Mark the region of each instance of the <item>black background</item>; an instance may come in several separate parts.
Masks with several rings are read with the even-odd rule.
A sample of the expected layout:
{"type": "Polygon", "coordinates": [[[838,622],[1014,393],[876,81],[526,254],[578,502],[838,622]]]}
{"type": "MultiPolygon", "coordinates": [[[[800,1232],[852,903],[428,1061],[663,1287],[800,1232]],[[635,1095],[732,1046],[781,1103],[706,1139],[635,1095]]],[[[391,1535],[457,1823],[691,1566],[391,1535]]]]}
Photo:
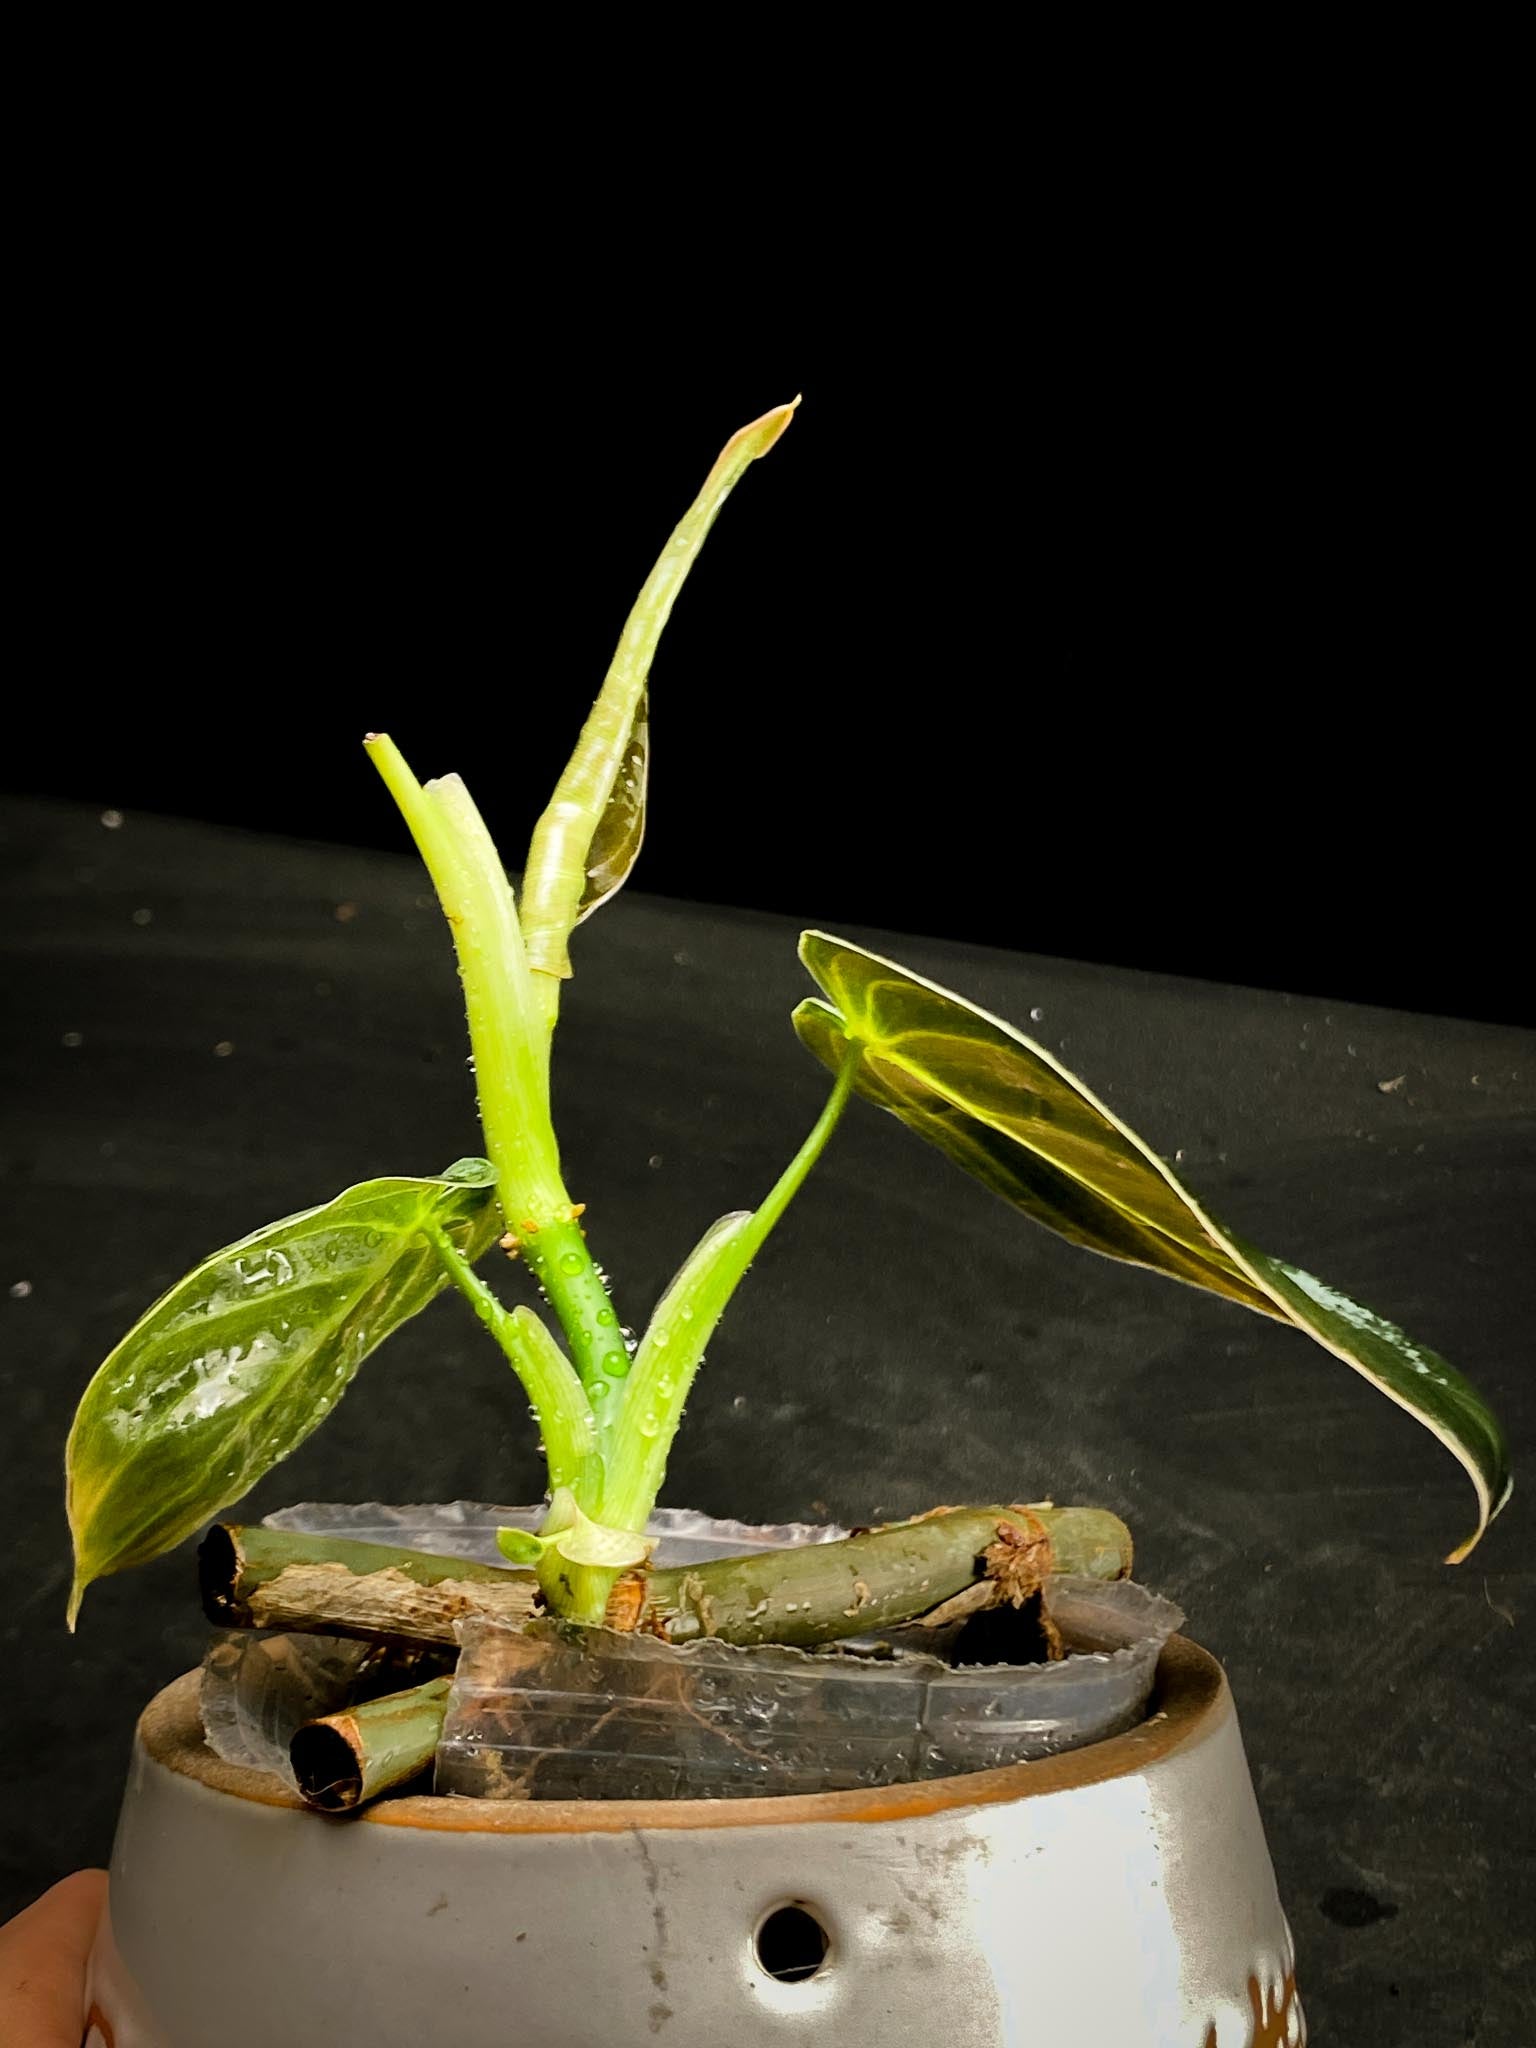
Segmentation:
{"type": "Polygon", "coordinates": [[[356,744],[368,728],[391,729],[421,773],[464,770],[515,866],[645,572],[731,429],[800,390],[800,419],[729,504],[664,638],[653,685],[654,802],[640,885],[665,894],[1483,1018],[1532,1014],[1510,928],[1526,913],[1524,663],[1506,640],[1516,565],[1505,504],[1512,395],[1509,278],[1496,216],[1453,202],[1429,161],[1403,161],[1392,206],[1355,167],[1309,189],[1288,172],[1217,201],[1206,183],[1155,198],[1136,183],[1006,218],[916,213],[835,212],[795,225],[754,218],[724,242],[692,228],[662,275],[639,217],[570,226],[526,206],[496,235],[483,204],[433,209],[388,176],[367,203],[334,179],[297,193],[254,174],[201,205],[178,164],[147,194],[96,190],[61,306],[40,305],[44,447],[23,540],[21,603],[38,620],[4,778],[19,790],[389,848],[403,835],[356,744]]]}

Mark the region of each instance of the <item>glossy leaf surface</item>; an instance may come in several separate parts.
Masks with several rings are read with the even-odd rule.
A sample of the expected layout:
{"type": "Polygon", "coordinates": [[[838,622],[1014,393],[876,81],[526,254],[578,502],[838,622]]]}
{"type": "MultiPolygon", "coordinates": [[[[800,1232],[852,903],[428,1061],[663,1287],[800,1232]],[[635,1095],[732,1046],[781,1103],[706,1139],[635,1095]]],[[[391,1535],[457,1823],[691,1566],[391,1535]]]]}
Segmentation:
{"type": "Polygon", "coordinates": [[[210,1256],[152,1306],[103,1363],[82,1398],[66,1448],[68,1511],[76,1551],[70,1622],[90,1581],[161,1555],[242,1494],[307,1437],[336,1403],[368,1353],[448,1283],[424,1230],[439,1224],[471,1259],[482,1254],[500,1231],[492,1170],[484,1160],[465,1160],[437,1179],[381,1179],[357,1185],[325,1205],[281,1220],[210,1256]]]}
{"type": "Polygon", "coordinates": [[[1421,1421],[1465,1467],[1478,1494],[1478,1527],[1449,1561],[1466,1556],[1510,1494],[1508,1447],[1497,1419],[1474,1387],[1443,1358],[1320,1281],[1248,1245],[1223,1227],[1162,1159],[1046,1049],[1005,1022],[894,963],[823,933],[803,934],[800,955],[828,999],[801,1003],[793,1020],[803,1043],[834,1071],[851,1040],[863,1048],[853,1086],[1020,1210],[1075,1243],[1201,1287],[1304,1330],[1421,1421]]]}

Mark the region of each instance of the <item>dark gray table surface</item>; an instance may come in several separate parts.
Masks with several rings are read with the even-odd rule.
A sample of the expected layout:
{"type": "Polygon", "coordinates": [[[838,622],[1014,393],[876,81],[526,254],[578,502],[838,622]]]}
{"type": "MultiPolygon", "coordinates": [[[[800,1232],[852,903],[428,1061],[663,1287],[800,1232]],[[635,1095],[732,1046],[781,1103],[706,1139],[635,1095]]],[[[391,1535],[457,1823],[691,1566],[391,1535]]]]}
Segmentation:
{"type": "MultiPolygon", "coordinates": [[[[891,1122],[858,1105],[752,1275],[711,1350],[672,1463],[668,1499],[746,1518],[877,1518],[964,1498],[1055,1498],[1113,1505],[1136,1529],[1139,1577],[1175,1595],[1233,1680],[1316,2038],[1337,2048],[1528,2041],[1536,1978],[1532,1494],[1521,1492],[1465,1567],[1438,1562],[1470,1524],[1471,1488],[1434,1440],[1320,1349],[1241,1310],[1067,1248],[973,1186],[891,1122]]],[[[8,1660],[0,1751],[0,1916],[72,1866],[105,1859],[133,1720],[145,1697],[201,1654],[189,1550],[91,1590],[76,1638],[62,1624],[68,1572],[59,1460],[72,1405],[96,1363],[140,1309],[202,1252],[375,1173],[432,1171],[479,1147],[452,968],[441,923],[413,860],[293,844],[130,815],[117,830],[78,809],[17,802],[5,810],[0,1393],[8,1660]]],[[[1466,1369],[1501,1410],[1519,1456],[1533,1429],[1536,1036],[1521,1032],[912,939],[874,942],[1036,1032],[1183,1169],[1234,1226],[1401,1322],[1466,1369]]],[[[557,1046],[559,1114],[572,1193],[587,1200],[592,1241],[636,1322],[709,1219],[760,1197],[819,1109],[824,1083],[786,1023],[805,986],[790,921],[627,895],[583,929],[557,1046]]],[[[533,1499],[541,1478],[525,1401],[461,1303],[445,1297],[371,1361],[335,1417],[247,1501],[249,1516],[295,1499],[533,1499]]],[[[1314,911],[1321,943],[1348,945],[1348,925],[1314,911]]]]}

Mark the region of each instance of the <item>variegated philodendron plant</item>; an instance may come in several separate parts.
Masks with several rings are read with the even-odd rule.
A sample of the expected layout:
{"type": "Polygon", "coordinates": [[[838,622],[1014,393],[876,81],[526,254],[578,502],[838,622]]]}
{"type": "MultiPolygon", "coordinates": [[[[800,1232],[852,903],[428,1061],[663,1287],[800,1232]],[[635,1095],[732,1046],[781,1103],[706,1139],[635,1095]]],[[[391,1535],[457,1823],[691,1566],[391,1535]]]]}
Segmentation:
{"type": "Polygon", "coordinates": [[[826,1109],[762,1204],[720,1218],[683,1263],[636,1346],[628,1336],[564,1182],[550,1111],[550,1060],[573,929],[623,884],[639,852],[646,812],[648,676],[659,636],[709,530],[739,478],[785,433],[795,408],[783,406],[733,436],[646,582],[571,760],[533,834],[518,899],[467,788],[456,775],[422,785],[386,735],[365,742],[428,867],[453,936],[464,990],[486,1157],[463,1160],[437,1177],[371,1180],[209,1256],[136,1322],[86,1388],[67,1444],[68,1508],[76,1553],[70,1623],[91,1580],[164,1553],[241,1495],[318,1427],[376,1345],[448,1285],[458,1289],[502,1348],[532,1403],[547,1454],[550,1500],[540,1535],[503,1532],[506,1555],[536,1568],[547,1604],[576,1620],[601,1620],[615,1575],[646,1558],[646,1529],[689,1389],[710,1337],[739,1283],[856,1094],[887,1110],[1028,1216],[1084,1247],[1196,1285],[1306,1332],[1419,1420],[1463,1463],[1477,1493],[1477,1525],[1451,1558],[1464,1558],[1510,1494],[1506,1444],[1490,1407],[1449,1363],[1319,1280],[1248,1244],[1213,1216],[1173,1170],[1047,1050],[1007,1023],[894,963],[818,931],[804,935],[800,955],[820,990],[793,1014],[801,1040],[835,1077],[826,1109]],[[519,1258],[553,1312],[564,1346],[532,1305],[505,1306],[475,1269],[497,1243],[519,1258]]]}

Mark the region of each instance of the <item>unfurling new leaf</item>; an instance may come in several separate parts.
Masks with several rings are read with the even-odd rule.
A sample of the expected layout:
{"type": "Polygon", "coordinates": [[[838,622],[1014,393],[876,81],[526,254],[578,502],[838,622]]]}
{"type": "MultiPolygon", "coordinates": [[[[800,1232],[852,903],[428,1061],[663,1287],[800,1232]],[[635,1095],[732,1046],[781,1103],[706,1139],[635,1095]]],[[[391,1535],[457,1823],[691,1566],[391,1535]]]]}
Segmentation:
{"type": "Polygon", "coordinates": [[[627,620],[601,692],[586,721],[575,750],[534,832],[522,882],[522,927],[530,967],[556,984],[542,993],[552,1019],[560,980],[571,974],[567,941],[573,927],[620,889],[636,859],[643,838],[649,757],[648,678],[655,652],[679,592],[721,508],[748,467],[774,447],[793,417],[798,400],[770,411],[732,436],[655,564],[627,620]]]}
{"type": "Polygon", "coordinates": [[[434,1223],[471,1259],[482,1256],[501,1229],[488,1162],[462,1160],[437,1179],[382,1178],[355,1186],[325,1205],[281,1220],[210,1256],[150,1308],[103,1363],[82,1398],[66,1449],[68,1509],[76,1556],[70,1624],[90,1581],[164,1553],[241,1495],[308,1436],[335,1404],[368,1354],[448,1283],[425,1230],[434,1223]]]}
{"type": "Polygon", "coordinates": [[[638,858],[644,836],[649,773],[649,691],[642,687],[628,733],[618,755],[619,770],[588,847],[585,864],[586,876],[580,899],[576,923],[583,922],[621,888],[638,858]]]}
{"type": "Polygon", "coordinates": [[[1160,1157],[1045,1048],[962,998],[875,954],[816,931],[801,940],[801,958],[829,1000],[802,1002],[793,1018],[801,1040],[834,1070],[853,1042],[862,1048],[854,1087],[1030,1217],[1079,1245],[1197,1285],[1303,1330],[1416,1417],[1459,1459],[1473,1481],[1479,1508],[1477,1528],[1447,1561],[1464,1559],[1511,1493],[1507,1443],[1497,1419],[1473,1386],[1445,1360],[1324,1283],[1246,1244],[1220,1224],[1160,1157]]]}

